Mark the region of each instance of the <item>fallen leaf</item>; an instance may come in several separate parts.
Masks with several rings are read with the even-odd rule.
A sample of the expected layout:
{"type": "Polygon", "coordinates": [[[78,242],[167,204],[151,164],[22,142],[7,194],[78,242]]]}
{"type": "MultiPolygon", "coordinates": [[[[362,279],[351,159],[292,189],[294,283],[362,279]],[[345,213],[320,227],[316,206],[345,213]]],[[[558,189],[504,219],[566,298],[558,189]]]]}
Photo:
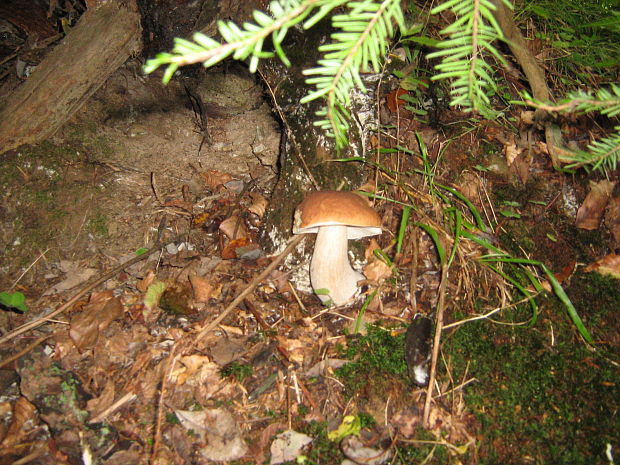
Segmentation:
{"type": "Polygon", "coordinates": [[[235,215],[233,215],[221,222],[219,229],[227,238],[231,240],[242,239],[246,239],[249,237],[249,233],[243,219],[235,215]]]}
{"type": "Polygon", "coordinates": [[[590,182],[590,191],[587,195],[583,203],[578,209],[576,217],[576,226],[581,229],[592,230],[598,229],[606,206],[609,200],[616,183],[605,180],[597,182],[590,182]]]}
{"type": "Polygon", "coordinates": [[[270,465],[275,465],[286,462],[295,460],[301,454],[301,450],[307,445],[313,441],[311,437],[301,433],[291,430],[287,430],[277,435],[274,439],[270,447],[271,455],[270,465]]]}
{"type": "Polygon", "coordinates": [[[510,166],[511,170],[515,173],[523,185],[527,183],[529,176],[530,168],[533,161],[533,157],[525,152],[521,151],[514,159],[510,166]]]}
{"type": "Polygon", "coordinates": [[[85,305],[81,313],[72,318],[70,325],[69,334],[72,340],[80,352],[93,347],[96,343],[101,332],[113,321],[123,315],[123,306],[119,298],[113,296],[112,291],[105,291],[92,293],[89,303],[85,305]]]}
{"type": "Polygon", "coordinates": [[[209,357],[200,355],[191,355],[187,356],[181,357],[176,367],[172,372],[170,376],[175,382],[177,385],[181,385],[185,383],[189,377],[194,376],[206,367],[209,367],[212,362],[210,361],[209,357]]]}
{"type": "Polygon", "coordinates": [[[363,271],[364,276],[369,280],[379,282],[392,276],[392,268],[384,262],[375,256],[371,261],[371,262],[364,266],[363,271]]]}
{"type": "Polygon", "coordinates": [[[326,358],[318,362],[305,372],[304,375],[307,377],[318,377],[323,375],[327,373],[329,369],[333,370],[341,367],[348,363],[351,363],[351,361],[343,359],[326,358]]]}
{"type": "Polygon", "coordinates": [[[240,239],[236,239],[229,242],[222,251],[221,254],[222,259],[233,259],[241,257],[238,252],[243,252],[247,250],[246,248],[252,243],[248,238],[242,238],[240,239]],[[240,251],[237,249],[241,249],[240,251]]]}
{"type": "Polygon", "coordinates": [[[387,96],[387,106],[389,110],[393,113],[397,112],[398,107],[406,103],[407,102],[403,99],[399,96],[409,93],[404,89],[398,88],[390,92],[387,96]]]}
{"type": "Polygon", "coordinates": [[[232,180],[234,178],[230,174],[221,172],[216,170],[208,170],[206,171],[200,174],[200,175],[208,186],[214,188],[224,184],[232,180]]]}
{"type": "Polygon", "coordinates": [[[194,301],[198,303],[207,303],[212,298],[219,298],[222,288],[222,283],[214,283],[213,279],[195,275],[191,275],[189,279],[193,289],[194,301]]]}
{"type": "Polygon", "coordinates": [[[236,460],[244,456],[248,450],[247,446],[241,437],[240,430],[233,416],[224,408],[213,409],[197,411],[175,410],[175,414],[184,428],[192,431],[199,436],[200,442],[206,445],[199,450],[200,454],[207,460],[219,461],[231,461],[236,460]]]}
{"type": "Polygon", "coordinates": [[[55,285],[49,290],[45,292],[46,295],[55,292],[62,292],[70,289],[90,279],[97,271],[97,270],[90,268],[83,268],[76,262],[72,262],[64,260],[61,260],[59,264],[59,269],[65,273],[66,275],[65,279],[55,285]]]}
{"type": "Polygon", "coordinates": [[[156,275],[154,271],[153,270],[149,270],[145,276],[141,279],[137,281],[136,286],[136,287],[140,292],[145,293],[149,287],[154,281],[156,277],[156,275]]]}
{"type": "Polygon", "coordinates": [[[268,203],[264,196],[259,193],[254,192],[250,192],[249,195],[253,203],[248,207],[249,212],[256,214],[259,218],[263,217],[267,207],[268,203]]]}
{"type": "MultiPolygon", "coordinates": [[[[25,398],[27,397],[19,397],[14,405],[12,415],[11,422],[0,445],[1,449],[10,449],[16,445],[21,443],[29,433],[35,421],[36,411],[36,407],[25,398]]],[[[3,450],[5,453],[9,451],[3,450]]]]}
{"type": "Polygon", "coordinates": [[[617,279],[620,279],[620,255],[616,254],[609,254],[593,263],[587,266],[584,271],[588,272],[595,271],[601,274],[605,275],[609,275],[617,279]]]}
{"type": "Polygon", "coordinates": [[[381,259],[375,255],[375,250],[380,249],[379,245],[375,239],[372,239],[365,251],[365,257],[368,263],[364,266],[363,271],[364,276],[369,280],[379,282],[391,276],[392,274],[392,268],[381,259]]]}
{"type": "Polygon", "coordinates": [[[290,339],[280,336],[277,337],[279,344],[288,354],[289,361],[296,362],[301,364],[304,359],[304,353],[306,348],[302,341],[298,339],[290,339]]]}
{"type": "Polygon", "coordinates": [[[519,115],[520,122],[526,125],[530,126],[534,124],[534,116],[535,112],[533,111],[521,111],[519,115]]]}
{"type": "Polygon", "coordinates": [[[103,390],[99,396],[95,398],[91,399],[87,401],[87,409],[90,413],[90,417],[91,419],[97,416],[105,410],[111,406],[114,401],[115,393],[115,385],[114,381],[110,378],[108,378],[105,385],[103,390]]]}
{"type": "Polygon", "coordinates": [[[504,143],[504,152],[507,163],[509,166],[513,164],[515,160],[521,152],[514,141],[504,143]]]}
{"type": "Polygon", "coordinates": [[[391,457],[391,453],[389,449],[383,450],[365,447],[358,437],[354,436],[349,436],[344,438],[341,444],[341,449],[345,456],[356,464],[373,465],[380,465],[388,461],[391,457]]]}

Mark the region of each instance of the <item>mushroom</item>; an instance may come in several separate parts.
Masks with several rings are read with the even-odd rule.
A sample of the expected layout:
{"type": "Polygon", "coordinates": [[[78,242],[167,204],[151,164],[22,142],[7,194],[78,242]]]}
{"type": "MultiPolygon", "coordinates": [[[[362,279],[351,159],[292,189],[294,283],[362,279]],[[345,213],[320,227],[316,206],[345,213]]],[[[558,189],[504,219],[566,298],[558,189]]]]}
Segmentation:
{"type": "Polygon", "coordinates": [[[358,288],[357,283],[365,277],[351,267],[348,258],[348,239],[354,239],[381,234],[382,230],[380,217],[369,205],[365,197],[351,192],[329,191],[320,191],[309,194],[296,210],[293,230],[293,234],[318,233],[310,265],[310,277],[313,290],[325,305],[343,305],[353,297],[358,288]]]}

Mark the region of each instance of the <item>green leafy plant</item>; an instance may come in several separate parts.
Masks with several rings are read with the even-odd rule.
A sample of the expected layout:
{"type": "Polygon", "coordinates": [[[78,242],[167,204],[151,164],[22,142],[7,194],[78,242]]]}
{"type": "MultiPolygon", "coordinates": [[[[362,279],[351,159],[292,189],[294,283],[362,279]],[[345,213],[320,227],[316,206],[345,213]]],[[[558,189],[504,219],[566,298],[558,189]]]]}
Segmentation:
{"type": "MultiPolygon", "coordinates": [[[[442,57],[442,61],[436,67],[441,74],[431,77],[435,80],[451,79],[451,106],[459,105],[467,111],[476,110],[489,119],[497,115],[492,109],[488,95],[497,91],[497,87],[494,81],[491,65],[485,60],[485,56],[490,54],[501,63],[506,62],[492,43],[499,39],[503,39],[503,32],[492,14],[496,7],[488,0],[449,0],[434,8],[430,13],[437,14],[449,9],[454,13],[457,19],[441,32],[450,37],[436,45],[442,50],[428,54],[428,58],[442,57]]],[[[512,7],[508,1],[503,0],[507,7],[512,7]]]]}
{"type": "Polygon", "coordinates": [[[0,306],[5,307],[9,309],[13,309],[17,310],[21,312],[27,312],[28,308],[25,303],[25,297],[23,293],[19,292],[7,293],[9,292],[0,292],[0,306]]]}

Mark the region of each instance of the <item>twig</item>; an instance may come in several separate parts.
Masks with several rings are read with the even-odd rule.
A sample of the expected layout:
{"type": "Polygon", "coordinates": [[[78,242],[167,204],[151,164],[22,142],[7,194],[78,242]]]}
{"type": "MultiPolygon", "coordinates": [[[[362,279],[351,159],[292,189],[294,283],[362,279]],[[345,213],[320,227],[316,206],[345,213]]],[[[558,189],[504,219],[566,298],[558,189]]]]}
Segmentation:
{"type": "Polygon", "coordinates": [[[110,406],[100,413],[93,418],[88,420],[88,424],[95,424],[103,421],[111,414],[127,403],[131,402],[137,398],[136,394],[132,392],[128,392],[120,398],[110,406]]]}
{"type": "Polygon", "coordinates": [[[458,326],[469,322],[488,318],[494,314],[507,309],[515,307],[523,303],[527,302],[536,296],[537,294],[522,299],[509,305],[495,308],[487,313],[473,317],[461,320],[445,325],[442,329],[444,330],[458,326]]]}
{"type": "Polygon", "coordinates": [[[38,257],[28,266],[16,280],[11,287],[11,289],[15,288],[15,287],[28,271],[50,250],[48,247],[44,252],[40,253],[38,257]]]}
{"type": "Polygon", "coordinates": [[[177,349],[180,349],[183,344],[175,344],[171,350],[170,354],[168,357],[167,364],[162,381],[159,398],[155,432],[153,444],[149,461],[151,465],[155,464],[159,448],[159,444],[161,441],[161,427],[163,420],[163,415],[164,409],[163,407],[167,384],[169,378],[174,368],[175,364],[183,351],[179,350],[176,354],[177,349]]]}
{"type": "Polygon", "coordinates": [[[429,379],[423,414],[423,425],[429,429],[428,421],[430,413],[430,406],[433,389],[435,382],[436,369],[440,345],[443,322],[443,316],[445,304],[445,297],[448,278],[448,268],[447,264],[443,263],[441,269],[441,280],[439,288],[439,295],[437,307],[437,314],[432,356],[429,379]]]}
{"type": "Polygon", "coordinates": [[[42,342],[48,339],[52,335],[48,335],[39,338],[25,348],[19,352],[4,360],[0,364],[0,369],[16,360],[20,358],[32,350],[42,342]]]}

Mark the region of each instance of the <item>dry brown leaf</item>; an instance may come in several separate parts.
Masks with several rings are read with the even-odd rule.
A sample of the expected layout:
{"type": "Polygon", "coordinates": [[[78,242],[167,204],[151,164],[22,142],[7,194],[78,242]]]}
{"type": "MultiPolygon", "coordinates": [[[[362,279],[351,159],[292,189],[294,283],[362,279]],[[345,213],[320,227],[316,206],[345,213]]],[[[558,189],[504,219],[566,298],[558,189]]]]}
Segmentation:
{"type": "Polygon", "coordinates": [[[583,203],[579,208],[576,217],[576,226],[581,229],[592,230],[598,229],[606,206],[609,200],[616,183],[605,180],[597,182],[590,182],[590,191],[587,195],[583,203]]]}
{"type": "Polygon", "coordinates": [[[210,352],[213,359],[218,365],[223,366],[241,357],[246,351],[246,346],[247,338],[235,338],[227,337],[225,338],[219,338],[215,345],[211,347],[210,352]]]}
{"type": "Polygon", "coordinates": [[[87,401],[87,409],[90,413],[90,419],[97,416],[112,405],[114,401],[115,395],[115,385],[114,381],[109,377],[103,390],[99,396],[95,398],[91,399],[87,401]]]}
{"type": "Polygon", "coordinates": [[[377,257],[374,253],[374,251],[380,248],[376,240],[373,237],[365,251],[365,257],[368,263],[363,269],[363,273],[366,278],[372,281],[378,282],[391,276],[392,274],[392,269],[384,262],[377,257]]]}
{"type": "Polygon", "coordinates": [[[289,339],[281,336],[277,336],[278,342],[281,347],[286,350],[290,361],[296,362],[301,364],[304,359],[306,346],[298,339],[289,339]]]}
{"type": "Polygon", "coordinates": [[[213,298],[217,299],[221,295],[222,283],[214,283],[213,279],[195,275],[191,275],[189,278],[192,286],[194,297],[194,301],[200,303],[208,303],[209,299],[213,298]]]}
{"type": "Polygon", "coordinates": [[[366,278],[371,281],[380,282],[392,276],[392,268],[384,262],[375,256],[363,269],[363,273],[366,278]]]}
{"type": "Polygon", "coordinates": [[[185,200],[183,199],[176,199],[165,202],[163,205],[164,207],[177,208],[185,211],[191,213],[193,212],[193,203],[185,200]]]}
{"type": "Polygon", "coordinates": [[[588,265],[585,269],[586,272],[596,271],[597,272],[604,275],[609,275],[617,279],[620,279],[620,255],[616,254],[609,254],[592,264],[588,265]]]}
{"type": "Polygon", "coordinates": [[[199,451],[203,458],[214,461],[229,461],[236,460],[244,456],[247,452],[248,448],[241,436],[241,432],[236,421],[230,412],[223,408],[217,408],[198,411],[175,410],[175,413],[181,424],[185,429],[190,430],[197,434],[202,444],[206,444],[199,451]]]}
{"type": "Polygon", "coordinates": [[[206,171],[200,174],[200,175],[208,186],[214,188],[224,184],[234,179],[230,174],[221,172],[216,170],[208,170],[206,171]]]}
{"type": "Polygon", "coordinates": [[[246,239],[249,237],[249,233],[243,219],[235,215],[234,214],[220,223],[219,230],[231,240],[242,239],[246,239]]]}
{"type": "Polygon", "coordinates": [[[242,239],[237,239],[230,241],[222,251],[221,254],[222,259],[232,259],[239,258],[239,254],[237,253],[238,249],[242,249],[245,251],[246,247],[250,246],[251,242],[248,238],[240,238],[242,239]]]}
{"type": "Polygon", "coordinates": [[[380,465],[385,463],[390,459],[391,455],[390,449],[383,450],[365,447],[358,437],[354,435],[351,435],[344,438],[341,443],[341,449],[345,456],[356,464],[375,465],[380,465]]]}
{"type": "Polygon", "coordinates": [[[153,270],[149,270],[144,278],[141,279],[137,281],[136,287],[140,292],[145,293],[150,285],[155,281],[156,275],[153,270]]]}
{"type": "Polygon", "coordinates": [[[289,461],[293,461],[302,454],[302,449],[314,440],[310,437],[308,435],[291,430],[287,430],[275,436],[270,448],[271,454],[270,465],[275,465],[289,461]]]}
{"type": "Polygon", "coordinates": [[[517,175],[522,184],[526,184],[529,177],[530,168],[533,160],[532,156],[531,156],[524,152],[520,152],[513,161],[510,167],[513,172],[517,175]]]}
{"type": "Polygon", "coordinates": [[[79,351],[83,351],[93,347],[97,342],[100,332],[104,330],[111,322],[123,315],[123,306],[119,298],[113,296],[112,291],[106,291],[102,292],[96,292],[92,294],[89,302],[78,315],[72,318],[70,325],[69,334],[79,351]]]}
{"type": "Polygon", "coordinates": [[[65,279],[53,286],[53,288],[45,292],[45,294],[50,294],[54,292],[62,292],[70,289],[90,279],[97,271],[97,270],[90,268],[84,268],[77,262],[72,262],[64,260],[61,260],[59,264],[59,269],[66,274],[65,279]]]}
{"type": "Polygon", "coordinates": [[[28,422],[34,423],[34,418],[36,414],[36,407],[24,397],[19,397],[15,403],[13,409],[13,415],[5,437],[0,445],[2,449],[6,448],[9,449],[17,444],[21,443],[29,431],[28,422]]]}
{"type": "Polygon", "coordinates": [[[185,383],[189,377],[194,376],[206,367],[209,367],[212,362],[210,361],[209,357],[200,355],[191,355],[189,356],[181,357],[176,367],[171,374],[171,378],[176,380],[176,385],[181,385],[185,383]]]}
{"type": "Polygon", "coordinates": [[[535,112],[533,111],[521,111],[519,115],[519,118],[522,123],[528,126],[534,125],[534,116],[535,112]]]}
{"type": "Polygon", "coordinates": [[[401,88],[397,88],[391,92],[387,95],[387,106],[391,113],[396,113],[399,106],[403,105],[407,102],[399,96],[403,95],[408,94],[407,90],[401,88]]]}
{"type": "Polygon", "coordinates": [[[263,217],[267,207],[268,203],[264,196],[259,193],[254,192],[250,192],[249,195],[253,203],[248,207],[249,212],[256,214],[259,218],[263,217]]]}
{"type": "Polygon", "coordinates": [[[521,152],[514,141],[510,141],[504,145],[504,152],[507,163],[509,166],[513,164],[515,160],[521,152]]]}

